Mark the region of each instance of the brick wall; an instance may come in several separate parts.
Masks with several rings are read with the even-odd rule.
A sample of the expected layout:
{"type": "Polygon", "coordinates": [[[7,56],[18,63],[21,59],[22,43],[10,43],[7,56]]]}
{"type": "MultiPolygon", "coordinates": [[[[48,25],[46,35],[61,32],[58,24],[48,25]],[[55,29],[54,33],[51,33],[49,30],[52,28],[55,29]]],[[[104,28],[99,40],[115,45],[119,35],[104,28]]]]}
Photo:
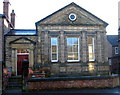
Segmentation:
{"type": "Polygon", "coordinates": [[[91,76],[93,77],[89,76],[91,77],[85,76],[87,77],[83,76],[85,77],[72,77],[56,78],[50,78],[36,79],[32,79],[28,80],[28,90],[44,90],[59,89],[74,88],[103,88],[108,87],[112,88],[110,87],[115,87],[119,85],[119,80],[118,76],[91,76]]]}

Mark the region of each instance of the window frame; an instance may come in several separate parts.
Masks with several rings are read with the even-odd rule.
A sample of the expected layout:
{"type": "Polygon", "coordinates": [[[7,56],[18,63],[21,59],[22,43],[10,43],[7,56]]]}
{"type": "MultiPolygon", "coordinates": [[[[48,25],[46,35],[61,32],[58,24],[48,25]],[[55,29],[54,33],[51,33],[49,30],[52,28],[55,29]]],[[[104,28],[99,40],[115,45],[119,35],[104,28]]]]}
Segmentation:
{"type": "Polygon", "coordinates": [[[58,42],[58,37],[51,37],[51,57],[51,62],[58,62],[58,42]],[[57,48],[56,53],[56,57],[57,59],[55,60],[52,59],[53,58],[52,55],[53,54],[52,49],[52,45],[53,47],[52,42],[52,38],[57,38],[57,41],[56,50],[57,48]]]}
{"type": "Polygon", "coordinates": [[[118,49],[118,47],[115,47],[115,54],[119,54],[118,49]],[[116,51],[116,49],[117,49],[117,50],[116,51]]]}
{"type": "MultiPolygon", "coordinates": [[[[90,37],[92,38],[92,44],[91,44],[93,48],[92,47],[93,54],[92,52],[93,56],[93,59],[90,60],[90,57],[89,60],[90,61],[95,61],[95,47],[94,42],[95,44],[95,38],[94,37],[90,37]]],[[[88,56],[89,54],[89,43],[88,45],[88,56]]]]}
{"type": "MultiPolygon", "coordinates": [[[[80,42],[79,42],[79,39],[80,39],[79,37],[68,37],[66,38],[66,41],[68,38],[77,38],[78,41],[78,52],[77,53],[78,53],[78,60],[68,60],[68,43],[67,43],[67,62],[77,62],[80,61],[80,42]]],[[[71,52],[71,53],[75,53],[75,52],[71,52]]],[[[72,45],[73,46],[73,45],[72,45]]],[[[73,47],[72,48],[73,48],[73,47]]]]}

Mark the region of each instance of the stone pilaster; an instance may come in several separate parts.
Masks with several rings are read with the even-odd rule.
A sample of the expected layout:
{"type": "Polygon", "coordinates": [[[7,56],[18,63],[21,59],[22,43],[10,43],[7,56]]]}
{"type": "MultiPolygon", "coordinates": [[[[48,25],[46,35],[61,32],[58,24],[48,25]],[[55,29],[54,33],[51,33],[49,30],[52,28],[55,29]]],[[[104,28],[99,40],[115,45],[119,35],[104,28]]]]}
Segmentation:
{"type": "Polygon", "coordinates": [[[48,31],[46,30],[47,31],[43,31],[45,32],[44,39],[44,63],[46,63],[47,64],[49,60],[49,44],[48,31]]]}
{"type": "Polygon", "coordinates": [[[34,62],[34,58],[33,49],[30,49],[30,53],[29,56],[30,54],[29,58],[30,64],[29,62],[29,67],[33,67],[34,62]]]}
{"type": "Polygon", "coordinates": [[[45,48],[44,50],[45,46],[44,48],[45,42],[44,44],[45,40],[45,37],[44,39],[45,35],[45,30],[42,30],[41,33],[40,37],[41,35],[41,42],[40,47],[41,45],[40,49],[41,55],[41,64],[44,64],[45,62],[45,58],[46,60],[45,55],[44,52],[45,54],[45,48]]]}
{"type": "Polygon", "coordinates": [[[81,50],[82,54],[82,60],[80,60],[84,63],[86,63],[88,60],[88,55],[87,44],[87,40],[86,31],[82,31],[82,48],[81,46],[82,52],[81,50]]]}
{"type": "Polygon", "coordinates": [[[38,28],[38,37],[37,50],[37,63],[40,64],[41,62],[41,34],[42,28],[38,28]]]}
{"type": "MultiPolygon", "coordinates": [[[[12,51],[12,55],[11,59],[12,63],[12,72],[16,72],[17,73],[16,71],[17,65],[16,58],[17,60],[16,52],[17,54],[16,49],[13,48],[12,51]]],[[[16,74],[16,75],[17,75],[18,74],[16,74]]]]}
{"type": "Polygon", "coordinates": [[[102,60],[102,52],[101,48],[102,50],[101,43],[101,32],[98,31],[97,34],[97,47],[96,45],[97,49],[97,61],[99,64],[102,60]]]}
{"type": "Polygon", "coordinates": [[[94,40],[94,52],[95,62],[97,59],[97,38],[95,33],[94,40]]]}
{"type": "Polygon", "coordinates": [[[60,45],[61,49],[60,49],[61,61],[60,59],[61,63],[64,63],[65,61],[65,53],[64,55],[65,49],[65,42],[64,44],[65,40],[64,35],[64,31],[60,31],[60,43],[61,41],[60,45]]]}
{"type": "Polygon", "coordinates": [[[107,39],[106,32],[104,32],[104,46],[103,44],[104,53],[103,51],[104,57],[104,62],[107,62],[108,60],[107,54],[109,51],[107,53],[107,48],[108,50],[107,45],[107,39]]]}
{"type": "Polygon", "coordinates": [[[12,52],[12,48],[9,46],[7,47],[6,45],[6,67],[12,67],[11,58],[12,54],[11,56],[12,52]]]}

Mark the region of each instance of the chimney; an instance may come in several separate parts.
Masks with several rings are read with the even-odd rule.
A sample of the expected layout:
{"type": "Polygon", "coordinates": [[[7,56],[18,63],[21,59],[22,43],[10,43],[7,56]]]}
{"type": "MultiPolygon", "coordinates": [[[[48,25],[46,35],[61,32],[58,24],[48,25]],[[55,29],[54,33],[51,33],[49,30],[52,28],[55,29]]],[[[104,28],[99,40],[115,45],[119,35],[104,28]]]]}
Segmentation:
{"type": "Polygon", "coordinates": [[[9,0],[4,0],[3,3],[3,14],[5,14],[9,19],[9,0]]]}
{"type": "Polygon", "coordinates": [[[11,22],[14,28],[15,28],[15,15],[14,10],[12,10],[11,17],[11,22]]]}

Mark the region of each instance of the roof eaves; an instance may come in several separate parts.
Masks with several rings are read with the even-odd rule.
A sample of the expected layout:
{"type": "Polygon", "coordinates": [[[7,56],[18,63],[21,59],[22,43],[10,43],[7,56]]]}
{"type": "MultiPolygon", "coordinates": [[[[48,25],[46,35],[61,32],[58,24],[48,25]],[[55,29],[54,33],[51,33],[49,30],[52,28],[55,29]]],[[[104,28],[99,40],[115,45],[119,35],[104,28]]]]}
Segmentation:
{"type": "Polygon", "coordinates": [[[76,26],[85,26],[83,25],[90,26],[101,26],[103,24],[39,24],[42,25],[50,26],[48,25],[52,26],[57,25],[63,26],[67,25],[76,26]]]}
{"type": "Polygon", "coordinates": [[[19,31],[36,31],[36,29],[12,29],[10,30],[19,31]]]}
{"type": "MultiPolygon", "coordinates": [[[[4,36],[21,36],[19,35],[14,35],[15,31],[35,31],[36,33],[36,34],[32,35],[29,36],[32,36],[37,35],[37,31],[35,30],[37,29],[10,29],[10,31],[4,36]],[[12,33],[13,33],[13,34],[12,35],[12,33]]],[[[30,35],[24,35],[24,36],[28,36],[30,35]]],[[[22,35],[22,36],[23,36],[23,35],[22,35]]]]}

